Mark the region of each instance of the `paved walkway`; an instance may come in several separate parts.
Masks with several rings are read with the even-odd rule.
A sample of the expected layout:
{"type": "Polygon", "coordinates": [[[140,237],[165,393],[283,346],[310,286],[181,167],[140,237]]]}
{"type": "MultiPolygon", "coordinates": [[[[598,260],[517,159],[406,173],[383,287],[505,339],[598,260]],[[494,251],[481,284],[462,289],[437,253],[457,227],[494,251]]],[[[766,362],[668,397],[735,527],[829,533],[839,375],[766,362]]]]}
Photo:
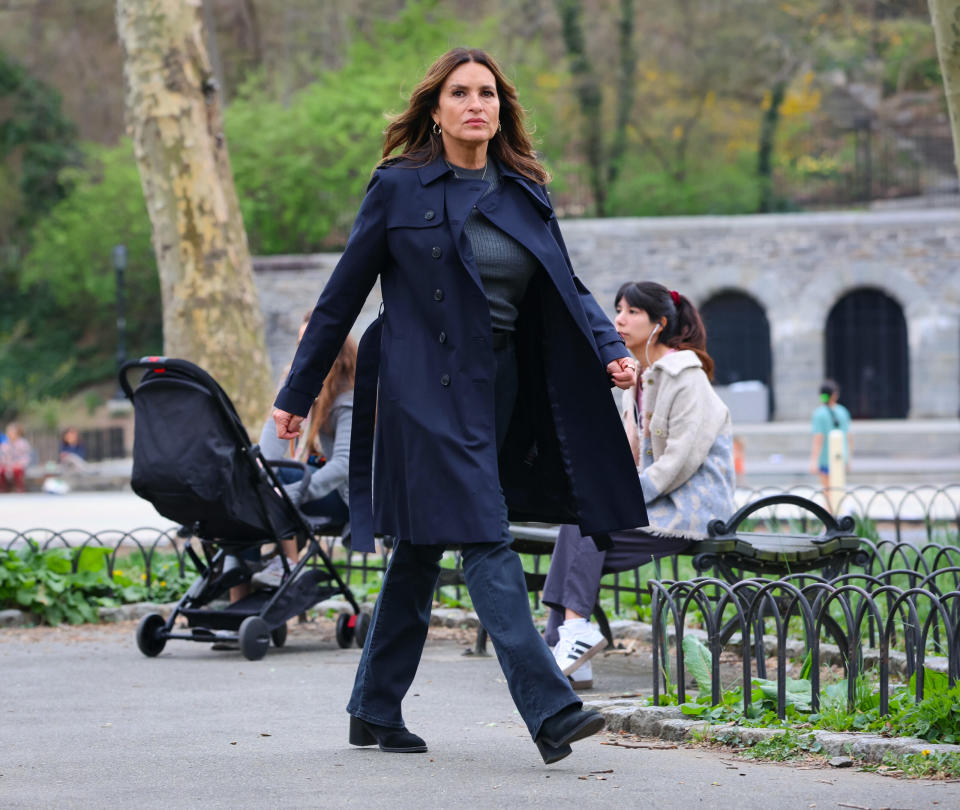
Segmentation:
{"type": "MultiPolygon", "coordinates": [[[[730,753],[692,749],[631,749],[609,745],[615,738],[603,735],[575,744],[573,755],[553,766],[543,766],[517,715],[495,660],[464,657],[455,641],[431,641],[404,709],[408,725],[427,739],[430,749],[427,755],[388,755],[347,745],[346,702],[360,651],[339,649],[315,628],[294,630],[286,647],[257,662],[188,642],[170,642],[160,658],[146,659],[135,649],[132,625],[0,631],[0,665],[4,697],[0,711],[0,806],[7,808],[326,808],[358,805],[375,808],[627,807],[688,808],[943,808],[960,806],[960,785],[891,779],[868,773],[737,761],[730,753]]],[[[642,657],[598,660],[595,671],[616,687],[632,676],[643,682],[642,657]]]]}

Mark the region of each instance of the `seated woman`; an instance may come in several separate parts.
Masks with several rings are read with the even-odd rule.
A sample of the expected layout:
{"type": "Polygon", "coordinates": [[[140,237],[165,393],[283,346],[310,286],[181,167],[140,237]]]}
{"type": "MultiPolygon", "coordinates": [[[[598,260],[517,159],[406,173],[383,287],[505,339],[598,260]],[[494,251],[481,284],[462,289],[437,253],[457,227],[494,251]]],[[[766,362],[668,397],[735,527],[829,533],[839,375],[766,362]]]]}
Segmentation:
{"type": "MultiPolygon", "coordinates": [[[[311,410],[305,426],[307,438],[300,447],[277,438],[273,417],[268,417],[262,429],[259,444],[264,457],[269,460],[281,460],[285,457],[297,459],[314,468],[307,489],[302,486],[302,471],[279,468],[278,475],[291,499],[306,515],[327,517],[336,522],[346,522],[349,518],[347,487],[357,349],[356,341],[348,336],[335,361],[311,410]]],[[[286,574],[279,555],[251,577],[251,582],[263,587],[278,587],[286,574]]],[[[291,568],[297,563],[298,549],[295,537],[281,540],[281,548],[291,568]]],[[[251,586],[245,583],[230,588],[230,601],[235,602],[248,595],[251,586]]],[[[239,556],[248,562],[260,562],[260,548],[245,549],[239,556]]],[[[298,333],[298,342],[302,337],[311,313],[307,312],[298,333]]],[[[232,645],[214,645],[220,649],[233,649],[232,645]]]]}
{"type": "Polygon", "coordinates": [[[587,619],[596,603],[603,574],[632,569],[660,557],[678,553],[704,532],[710,519],[727,517],[733,512],[735,480],[730,412],[710,385],[714,363],[706,351],[706,333],[698,311],[687,298],[655,282],[625,283],[616,294],[616,329],[640,364],[639,386],[623,392],[621,414],[637,464],[650,525],[627,532],[612,533],[613,547],[602,552],[574,526],[561,527],[543,592],[543,600],[551,609],[545,636],[563,673],[572,679],[575,689],[592,687],[591,657],[607,646],[604,636],[587,619]]]}
{"type": "Polygon", "coordinates": [[[33,451],[29,441],[25,438],[22,427],[17,422],[12,422],[6,427],[5,434],[6,441],[0,444],[0,492],[8,492],[11,485],[16,492],[21,493],[26,491],[25,482],[25,473],[33,458],[33,451]]]}
{"type": "Polygon", "coordinates": [[[82,470],[86,465],[86,449],[76,428],[72,427],[66,427],[60,436],[59,457],[60,463],[65,470],[82,470]]]}
{"type": "MultiPolygon", "coordinates": [[[[278,438],[272,417],[264,424],[260,438],[261,453],[269,460],[280,460],[290,451],[290,457],[300,460],[313,469],[309,481],[303,481],[300,471],[280,470],[281,480],[286,480],[285,491],[305,515],[328,517],[332,522],[344,523],[349,519],[347,486],[353,405],[353,392],[357,355],[357,341],[348,336],[337,357],[310,412],[306,426],[306,439],[299,449],[278,438]]],[[[260,585],[274,587],[279,585],[284,575],[283,561],[277,556],[265,568],[253,575],[252,581],[260,585]]],[[[283,550],[291,567],[295,565],[298,552],[295,538],[282,541],[283,550]]]]}

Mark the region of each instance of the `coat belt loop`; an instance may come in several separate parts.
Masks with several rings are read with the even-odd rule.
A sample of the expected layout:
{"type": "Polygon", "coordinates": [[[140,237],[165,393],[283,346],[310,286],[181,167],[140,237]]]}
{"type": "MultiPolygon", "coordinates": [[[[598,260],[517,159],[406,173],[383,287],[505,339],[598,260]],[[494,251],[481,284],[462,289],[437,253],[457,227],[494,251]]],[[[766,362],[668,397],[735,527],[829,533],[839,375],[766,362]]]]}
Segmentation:
{"type": "Polygon", "coordinates": [[[359,343],[355,383],[349,467],[349,502],[352,549],[358,552],[375,552],[372,492],[372,468],[383,315],[381,307],[381,314],[365,331],[359,343]]]}

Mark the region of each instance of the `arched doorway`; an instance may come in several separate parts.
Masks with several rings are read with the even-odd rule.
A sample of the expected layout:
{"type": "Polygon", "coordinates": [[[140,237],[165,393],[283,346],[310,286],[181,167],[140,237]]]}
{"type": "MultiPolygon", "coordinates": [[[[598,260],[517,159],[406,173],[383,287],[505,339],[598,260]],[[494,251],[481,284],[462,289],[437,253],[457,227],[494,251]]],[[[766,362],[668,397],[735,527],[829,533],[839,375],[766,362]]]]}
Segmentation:
{"type": "Polygon", "coordinates": [[[700,309],[707,332],[707,349],[715,362],[715,384],[722,385],[745,381],[760,381],[767,387],[769,399],[769,412],[773,415],[772,360],[769,323],[763,308],[753,297],[739,291],[725,291],[710,298],[700,309]]]}
{"type": "Polygon", "coordinates": [[[882,291],[869,288],[860,288],[847,293],[832,308],[826,321],[825,366],[828,377],[834,379],[840,387],[840,400],[855,418],[906,418],[909,408],[909,360],[905,319],[900,305],[882,291]]]}

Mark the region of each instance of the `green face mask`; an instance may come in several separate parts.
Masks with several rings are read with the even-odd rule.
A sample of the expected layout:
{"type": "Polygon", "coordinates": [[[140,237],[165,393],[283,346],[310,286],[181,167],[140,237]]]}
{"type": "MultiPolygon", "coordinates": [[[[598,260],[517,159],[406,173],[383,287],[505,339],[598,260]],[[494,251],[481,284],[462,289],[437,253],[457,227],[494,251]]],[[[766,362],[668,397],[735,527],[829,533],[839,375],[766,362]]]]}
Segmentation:
{"type": "Polygon", "coordinates": [[[830,399],[830,395],[825,393],[823,393],[819,395],[822,402],[822,403],[826,404],[828,403],[830,399]]]}

